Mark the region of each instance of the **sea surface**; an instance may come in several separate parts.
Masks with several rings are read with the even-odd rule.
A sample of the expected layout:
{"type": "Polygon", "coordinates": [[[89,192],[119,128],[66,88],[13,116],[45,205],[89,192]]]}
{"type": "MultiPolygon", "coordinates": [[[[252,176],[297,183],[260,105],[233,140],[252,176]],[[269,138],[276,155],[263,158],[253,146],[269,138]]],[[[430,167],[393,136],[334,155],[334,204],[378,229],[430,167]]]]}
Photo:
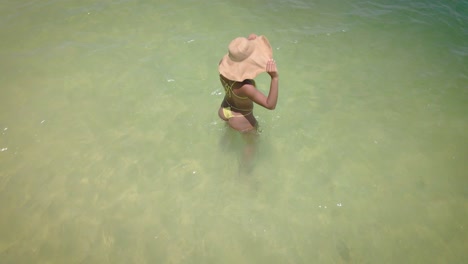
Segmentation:
{"type": "MultiPolygon", "coordinates": [[[[239,0],[235,1],[183,0],[61,0],[3,0],[0,5],[0,263],[214,263],[468,263],[468,0],[239,0]],[[216,67],[232,39],[252,33],[266,36],[271,43],[280,74],[278,107],[272,111],[256,106],[254,113],[259,121],[260,133],[253,143],[231,129],[216,115],[224,94],[216,67]],[[244,154],[253,149],[252,157],[244,154]]],[[[258,89],[268,94],[270,76],[262,74],[256,78],[258,89]]]]}

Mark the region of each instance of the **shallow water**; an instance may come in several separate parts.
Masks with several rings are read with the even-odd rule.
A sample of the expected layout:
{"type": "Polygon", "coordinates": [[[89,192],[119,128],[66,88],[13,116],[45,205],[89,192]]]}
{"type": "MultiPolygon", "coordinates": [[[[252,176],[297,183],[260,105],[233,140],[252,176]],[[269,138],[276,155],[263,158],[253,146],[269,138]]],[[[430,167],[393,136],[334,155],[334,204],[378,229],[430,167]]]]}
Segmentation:
{"type": "MultiPolygon", "coordinates": [[[[467,263],[467,214],[468,102],[467,80],[468,30],[468,1],[249,1],[159,1],[67,1],[5,1],[0,4],[0,182],[0,258],[5,263],[467,263]],[[254,109],[261,128],[250,173],[243,170],[242,155],[246,143],[217,117],[217,109],[223,97],[216,66],[232,38],[254,32],[269,37],[280,72],[280,95],[277,110],[254,109]]],[[[268,93],[267,74],[258,77],[259,90],[268,93]]]]}

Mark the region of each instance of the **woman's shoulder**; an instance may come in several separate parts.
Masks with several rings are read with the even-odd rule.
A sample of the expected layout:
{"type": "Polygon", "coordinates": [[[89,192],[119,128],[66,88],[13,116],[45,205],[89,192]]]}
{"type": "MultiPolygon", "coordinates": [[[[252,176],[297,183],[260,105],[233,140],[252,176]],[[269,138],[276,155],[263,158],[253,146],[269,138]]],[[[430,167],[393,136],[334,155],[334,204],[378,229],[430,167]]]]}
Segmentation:
{"type": "Polygon", "coordinates": [[[237,81],[231,80],[220,74],[220,78],[224,84],[229,86],[233,89],[239,89],[245,87],[243,86],[249,87],[254,86],[252,87],[256,87],[256,85],[255,80],[251,79],[247,79],[242,81],[237,81]]]}
{"type": "Polygon", "coordinates": [[[255,80],[251,79],[247,79],[243,81],[242,84],[243,85],[251,85],[256,87],[256,85],[255,80]]]}

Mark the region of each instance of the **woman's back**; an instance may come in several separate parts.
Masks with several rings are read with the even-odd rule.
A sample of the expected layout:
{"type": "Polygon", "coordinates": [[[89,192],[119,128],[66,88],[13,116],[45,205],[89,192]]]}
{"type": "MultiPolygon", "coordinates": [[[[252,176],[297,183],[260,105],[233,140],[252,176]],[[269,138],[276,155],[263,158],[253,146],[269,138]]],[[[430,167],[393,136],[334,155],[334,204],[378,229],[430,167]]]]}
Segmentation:
{"type": "Polygon", "coordinates": [[[220,76],[220,80],[224,88],[225,92],[225,97],[224,99],[232,109],[233,111],[238,112],[251,112],[253,109],[253,102],[247,97],[239,94],[239,89],[244,85],[248,84],[256,86],[254,80],[245,80],[242,82],[238,82],[230,80],[221,75],[220,76]]]}

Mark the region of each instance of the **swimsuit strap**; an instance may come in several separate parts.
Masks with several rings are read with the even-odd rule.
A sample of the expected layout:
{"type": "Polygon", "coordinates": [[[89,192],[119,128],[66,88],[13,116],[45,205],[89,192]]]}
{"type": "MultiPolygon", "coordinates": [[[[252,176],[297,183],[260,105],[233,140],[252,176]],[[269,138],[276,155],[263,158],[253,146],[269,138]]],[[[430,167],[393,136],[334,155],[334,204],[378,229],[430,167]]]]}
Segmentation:
{"type": "Polygon", "coordinates": [[[239,111],[250,111],[244,115],[247,115],[251,113],[252,113],[253,108],[245,109],[238,108],[234,106],[233,106],[228,102],[230,101],[225,100],[225,101],[229,106],[230,108],[235,109],[239,111]]]}
{"type": "Polygon", "coordinates": [[[226,94],[230,97],[233,97],[231,96],[232,94],[236,97],[243,100],[248,99],[248,97],[242,97],[237,95],[233,92],[232,88],[236,82],[237,81],[233,81],[231,85],[229,85],[222,77],[221,80],[223,82],[223,86],[225,89],[226,94]]]}

